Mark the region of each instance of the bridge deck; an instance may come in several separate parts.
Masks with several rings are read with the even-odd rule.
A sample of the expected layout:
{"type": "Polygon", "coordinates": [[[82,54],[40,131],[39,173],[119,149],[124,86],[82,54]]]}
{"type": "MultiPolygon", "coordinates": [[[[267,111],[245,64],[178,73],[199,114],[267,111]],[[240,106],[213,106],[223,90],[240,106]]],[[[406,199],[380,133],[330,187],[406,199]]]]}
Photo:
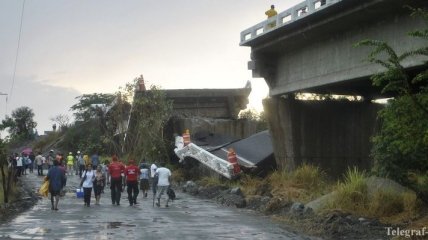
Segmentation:
{"type": "Polygon", "coordinates": [[[306,0],[282,12],[277,15],[259,23],[241,32],[240,45],[243,46],[247,46],[250,41],[264,34],[304,18],[318,11],[328,7],[343,0],[306,0]],[[273,23],[275,27],[270,27],[273,23]],[[321,3],[325,1],[325,4],[321,3]]]}

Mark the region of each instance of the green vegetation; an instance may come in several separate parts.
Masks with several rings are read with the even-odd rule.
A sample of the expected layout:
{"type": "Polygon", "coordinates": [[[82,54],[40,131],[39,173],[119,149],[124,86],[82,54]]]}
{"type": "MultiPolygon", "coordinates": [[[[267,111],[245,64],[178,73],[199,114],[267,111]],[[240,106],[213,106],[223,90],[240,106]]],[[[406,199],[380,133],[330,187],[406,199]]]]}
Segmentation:
{"type": "Polygon", "coordinates": [[[74,114],[76,121],[86,121],[90,119],[98,114],[100,114],[99,109],[97,109],[94,105],[94,104],[101,105],[110,105],[113,101],[115,99],[115,95],[113,94],[94,93],[92,94],[84,94],[75,98],[78,99],[78,103],[77,103],[70,107],[70,110],[74,111],[74,114]]]}
{"type": "Polygon", "coordinates": [[[343,182],[338,182],[334,194],[332,194],[332,199],[325,206],[326,211],[338,210],[351,213],[360,216],[371,218],[377,218],[386,223],[396,224],[415,219],[418,215],[421,205],[414,192],[406,191],[401,192],[386,188],[381,188],[374,190],[370,193],[368,185],[368,178],[366,173],[354,168],[352,169],[348,169],[343,182]]]}
{"type": "MultiPolygon", "coordinates": [[[[373,139],[374,146],[372,151],[375,162],[374,170],[376,174],[386,177],[390,177],[400,182],[408,185],[410,181],[406,178],[410,172],[420,172],[425,173],[428,169],[428,115],[419,108],[416,108],[410,96],[402,96],[390,101],[386,108],[380,111],[379,116],[382,121],[381,131],[373,139]]],[[[428,94],[419,94],[415,97],[428,107],[428,94]]]]}
{"type": "Polygon", "coordinates": [[[257,132],[266,130],[268,129],[268,125],[265,113],[263,112],[257,112],[256,110],[252,109],[248,109],[240,112],[238,117],[240,118],[238,119],[247,119],[248,121],[252,121],[256,123],[257,132]]]}
{"type": "Polygon", "coordinates": [[[63,138],[59,145],[60,148],[67,149],[75,151],[79,150],[89,154],[96,152],[100,154],[122,154],[123,135],[118,130],[123,124],[123,119],[127,119],[127,114],[129,114],[130,105],[126,100],[122,94],[119,92],[115,94],[99,94],[101,93],[85,94],[76,98],[80,101],[72,106],[71,110],[75,111],[74,114],[76,122],[65,129],[63,138]]]}
{"type": "Polygon", "coordinates": [[[293,172],[281,171],[277,171],[271,174],[268,178],[269,182],[272,187],[271,195],[280,197],[294,201],[305,203],[315,199],[321,196],[326,193],[329,189],[325,174],[319,167],[312,165],[304,164],[299,167],[293,172]]]}
{"type": "Polygon", "coordinates": [[[244,174],[237,181],[230,181],[217,177],[203,177],[196,182],[203,186],[217,186],[232,187],[239,186],[246,197],[249,197],[257,195],[268,195],[281,201],[296,201],[305,203],[315,199],[321,196],[329,191],[330,187],[326,179],[325,173],[318,167],[309,164],[305,164],[297,168],[294,172],[278,171],[274,172],[264,179],[244,174]]]}
{"type": "MultiPolygon", "coordinates": [[[[373,85],[378,86],[382,88],[382,93],[388,93],[392,94],[396,97],[389,101],[385,109],[378,114],[381,121],[381,127],[380,131],[373,139],[374,147],[373,145],[372,153],[375,163],[373,170],[376,175],[391,178],[415,190],[424,201],[428,203],[428,193],[424,187],[408,178],[409,174],[415,173],[422,175],[426,175],[428,170],[428,71],[425,67],[420,71],[416,73],[409,73],[404,67],[402,63],[410,58],[428,56],[428,46],[421,47],[398,55],[386,42],[374,40],[365,40],[358,43],[357,46],[368,46],[374,48],[369,56],[368,60],[373,63],[378,64],[386,68],[386,71],[372,76],[373,85]]],[[[409,33],[410,37],[424,40],[428,40],[428,29],[416,30],[409,33]]],[[[412,17],[422,17],[428,24],[428,12],[424,9],[412,9],[412,17]]]]}
{"type": "Polygon", "coordinates": [[[179,184],[184,182],[186,181],[184,169],[182,168],[178,168],[172,171],[172,182],[175,183],[179,183],[179,184]]]}
{"type": "Polygon", "coordinates": [[[8,164],[7,159],[8,159],[7,150],[7,146],[5,142],[1,139],[0,140],[0,203],[6,203],[10,202],[13,198],[15,193],[15,187],[12,170],[11,168],[8,168],[8,164]]]}
{"type": "Polygon", "coordinates": [[[16,109],[12,112],[11,117],[7,115],[0,125],[0,130],[4,130],[7,129],[9,133],[9,143],[14,143],[22,141],[34,139],[34,135],[37,124],[33,119],[34,118],[34,114],[32,109],[28,107],[21,107],[16,109]]]}
{"type": "Polygon", "coordinates": [[[46,150],[46,146],[47,147],[51,145],[59,139],[63,134],[62,132],[51,132],[41,138],[40,138],[34,143],[33,148],[35,151],[39,151],[46,150]]]}
{"type": "Polygon", "coordinates": [[[329,203],[327,208],[334,209],[339,209],[350,212],[358,213],[364,211],[367,207],[369,202],[368,195],[368,189],[366,180],[367,178],[365,172],[361,172],[356,168],[348,169],[343,182],[337,183],[336,189],[336,193],[334,199],[329,203]]]}
{"type": "MultiPolygon", "coordinates": [[[[154,161],[155,160],[163,160],[170,159],[168,148],[171,144],[163,135],[164,128],[172,113],[172,102],[166,98],[166,93],[156,86],[151,86],[150,90],[137,93],[137,94],[133,99],[133,107],[130,121],[132,125],[128,132],[126,143],[126,152],[131,156],[138,156],[143,159],[154,161]]],[[[136,78],[132,84],[128,84],[127,90],[129,95],[131,95],[135,85],[140,81],[140,78],[136,78]]]]}
{"type": "Polygon", "coordinates": [[[243,175],[240,180],[241,185],[241,189],[245,196],[259,195],[263,195],[263,190],[270,190],[270,187],[266,186],[266,182],[262,179],[257,177],[247,175],[243,175]]]}

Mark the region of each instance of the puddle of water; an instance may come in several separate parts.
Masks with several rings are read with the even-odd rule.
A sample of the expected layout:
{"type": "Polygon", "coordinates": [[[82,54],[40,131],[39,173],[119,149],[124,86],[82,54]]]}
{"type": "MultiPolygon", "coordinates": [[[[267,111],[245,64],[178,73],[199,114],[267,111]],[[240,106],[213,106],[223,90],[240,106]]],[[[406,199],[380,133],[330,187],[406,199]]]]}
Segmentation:
{"type": "Polygon", "coordinates": [[[109,229],[115,229],[121,227],[136,227],[136,225],[132,224],[124,224],[121,222],[107,222],[106,224],[106,228],[109,229]]]}
{"type": "Polygon", "coordinates": [[[24,230],[23,229],[23,233],[30,234],[42,234],[47,233],[51,231],[51,229],[39,227],[35,227],[37,228],[28,228],[24,230]]]}

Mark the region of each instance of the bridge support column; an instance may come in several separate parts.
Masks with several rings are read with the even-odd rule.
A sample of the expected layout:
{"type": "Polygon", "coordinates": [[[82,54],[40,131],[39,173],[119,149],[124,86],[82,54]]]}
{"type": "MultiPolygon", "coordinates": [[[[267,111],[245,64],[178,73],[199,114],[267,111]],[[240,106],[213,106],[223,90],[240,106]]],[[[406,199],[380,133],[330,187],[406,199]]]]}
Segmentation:
{"type": "Polygon", "coordinates": [[[292,170],[303,163],[310,163],[319,166],[332,176],[339,177],[349,166],[356,166],[362,169],[370,169],[372,162],[370,156],[371,144],[370,139],[376,131],[376,116],[382,105],[366,102],[355,102],[343,100],[307,101],[295,100],[293,95],[285,97],[274,96],[264,101],[264,105],[272,137],[274,152],[277,164],[282,169],[292,170]]]}

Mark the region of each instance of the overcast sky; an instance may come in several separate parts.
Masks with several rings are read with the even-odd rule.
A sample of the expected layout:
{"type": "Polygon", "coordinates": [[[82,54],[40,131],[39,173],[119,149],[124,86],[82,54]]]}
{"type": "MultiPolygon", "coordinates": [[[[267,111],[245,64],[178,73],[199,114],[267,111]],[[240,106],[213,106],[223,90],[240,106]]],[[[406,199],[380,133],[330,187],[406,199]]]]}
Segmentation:
{"type": "Polygon", "coordinates": [[[21,37],[14,84],[13,80],[14,66],[18,43],[19,30],[23,0],[0,0],[0,92],[9,94],[7,105],[5,96],[0,96],[0,121],[7,114],[18,107],[27,106],[34,110],[39,133],[51,129],[52,123],[49,119],[60,114],[73,115],[69,110],[70,106],[76,103],[75,97],[85,93],[101,92],[106,93],[113,93],[121,86],[142,74],[148,83],[158,85],[165,89],[190,88],[236,88],[243,87],[247,81],[251,80],[253,88],[250,99],[250,107],[261,109],[261,99],[267,95],[268,91],[263,79],[251,79],[251,71],[247,70],[247,63],[250,59],[250,48],[239,46],[240,32],[266,19],[264,13],[273,3],[280,12],[302,1],[298,0],[277,1],[255,0],[106,0],[26,0],[25,4],[21,37]]]}

